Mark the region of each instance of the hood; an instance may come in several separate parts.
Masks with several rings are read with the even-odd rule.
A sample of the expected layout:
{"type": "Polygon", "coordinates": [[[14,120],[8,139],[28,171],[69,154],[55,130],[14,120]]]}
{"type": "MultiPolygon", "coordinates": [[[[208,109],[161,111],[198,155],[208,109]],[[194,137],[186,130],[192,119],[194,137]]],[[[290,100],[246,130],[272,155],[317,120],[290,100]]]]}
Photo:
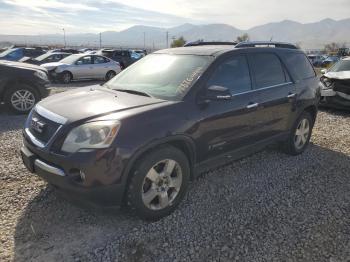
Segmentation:
{"type": "Polygon", "coordinates": [[[43,71],[47,73],[47,70],[45,68],[35,65],[27,63],[16,62],[12,61],[1,61],[0,64],[8,67],[21,68],[25,69],[29,69],[37,71],[38,70],[43,71]]]}
{"type": "Polygon", "coordinates": [[[66,64],[58,62],[52,62],[50,63],[45,63],[41,65],[43,67],[47,69],[47,70],[51,70],[59,66],[66,65],[66,64]]]}
{"type": "Polygon", "coordinates": [[[336,79],[343,80],[350,79],[350,71],[343,71],[339,72],[327,72],[324,76],[331,79],[336,79]]]}
{"type": "Polygon", "coordinates": [[[159,99],[148,97],[130,94],[123,92],[114,91],[97,85],[93,86],[80,88],[51,96],[39,102],[38,107],[50,111],[49,114],[54,115],[58,115],[66,119],[68,123],[71,123],[80,120],[86,120],[106,115],[110,113],[115,113],[131,109],[167,102],[159,99]]]}

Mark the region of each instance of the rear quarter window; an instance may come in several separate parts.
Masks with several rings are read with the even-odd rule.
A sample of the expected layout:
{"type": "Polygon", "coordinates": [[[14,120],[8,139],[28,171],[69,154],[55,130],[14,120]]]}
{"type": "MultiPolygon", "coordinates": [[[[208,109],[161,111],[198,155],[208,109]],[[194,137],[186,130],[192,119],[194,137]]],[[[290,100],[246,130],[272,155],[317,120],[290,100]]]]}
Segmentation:
{"type": "Polygon", "coordinates": [[[315,77],[315,72],[310,62],[307,58],[305,54],[301,53],[285,53],[287,54],[283,54],[283,55],[286,65],[293,76],[296,80],[303,80],[309,78],[315,77]]]}

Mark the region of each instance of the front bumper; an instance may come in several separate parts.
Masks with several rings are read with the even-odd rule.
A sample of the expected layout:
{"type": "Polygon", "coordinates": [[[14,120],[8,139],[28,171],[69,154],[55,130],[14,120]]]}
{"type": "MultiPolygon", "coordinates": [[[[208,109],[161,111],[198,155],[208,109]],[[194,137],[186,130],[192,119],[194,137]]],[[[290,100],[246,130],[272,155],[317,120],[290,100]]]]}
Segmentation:
{"type": "MultiPolygon", "coordinates": [[[[93,165],[82,162],[73,164],[69,161],[64,164],[59,164],[63,161],[58,158],[56,162],[44,158],[33,151],[25,141],[21,151],[21,156],[24,164],[30,172],[34,173],[58,189],[66,198],[78,201],[93,207],[112,207],[121,206],[125,189],[124,183],[113,183],[110,177],[111,181],[103,181],[103,177],[107,176],[103,173],[104,169],[99,169],[98,166],[93,165]],[[94,177],[99,175],[102,177],[102,180],[94,179],[94,177]],[[73,165],[77,168],[72,168],[73,165]]],[[[91,155],[87,156],[86,162],[87,161],[91,160],[91,155]]],[[[77,159],[70,159],[74,162],[77,159]]]]}

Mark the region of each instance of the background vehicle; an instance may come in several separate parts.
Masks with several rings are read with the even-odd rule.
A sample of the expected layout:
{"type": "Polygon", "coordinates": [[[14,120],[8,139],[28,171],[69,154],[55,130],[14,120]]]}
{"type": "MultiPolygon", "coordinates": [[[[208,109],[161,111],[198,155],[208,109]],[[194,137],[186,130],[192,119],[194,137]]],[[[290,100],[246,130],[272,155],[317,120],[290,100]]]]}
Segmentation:
{"type": "Polygon", "coordinates": [[[102,55],[111,59],[119,63],[122,69],[126,68],[138,60],[142,58],[142,55],[139,54],[131,50],[115,49],[103,49],[96,53],[102,55]]]}
{"type": "Polygon", "coordinates": [[[0,101],[5,103],[8,108],[17,113],[28,113],[38,101],[47,96],[49,92],[48,87],[49,83],[47,71],[45,69],[38,66],[22,63],[6,61],[0,61],[0,101]]]}
{"type": "Polygon", "coordinates": [[[245,156],[263,148],[270,143],[280,142],[288,154],[295,155],[300,154],[307,148],[316,116],[319,97],[318,79],[312,66],[305,54],[294,46],[276,43],[284,48],[258,47],[254,42],[235,46],[198,46],[162,50],[147,56],[102,86],[92,86],[49,97],[40,103],[29,117],[24,134],[24,146],[21,150],[25,166],[58,187],[95,204],[110,206],[126,203],[142,218],[157,219],[171,213],[184,197],[190,180],[202,172],[245,156]],[[48,132],[42,131],[32,118],[52,129],[48,132]]]}
{"type": "Polygon", "coordinates": [[[45,53],[41,48],[14,48],[6,50],[0,54],[0,60],[18,61],[24,57],[28,57],[33,58],[37,57],[45,53]]]}
{"type": "Polygon", "coordinates": [[[71,55],[71,53],[68,53],[57,52],[53,53],[47,53],[35,58],[25,57],[19,60],[21,62],[23,62],[38,65],[45,64],[43,63],[57,62],[61,60],[66,57],[71,55]]]}
{"type": "Polygon", "coordinates": [[[310,60],[313,65],[313,66],[318,67],[319,67],[323,64],[322,63],[326,58],[326,56],[322,55],[317,55],[319,54],[314,55],[310,54],[312,55],[308,55],[309,60],[310,60]]]}
{"type": "Polygon", "coordinates": [[[323,73],[324,74],[320,79],[321,97],[322,95],[321,105],[334,107],[344,109],[350,109],[350,58],[344,58],[339,61],[335,64],[328,70],[324,70],[323,73]]]}
{"type": "Polygon", "coordinates": [[[322,61],[321,66],[321,67],[328,68],[332,66],[334,64],[340,60],[341,59],[337,56],[328,56],[327,58],[322,61]]]}
{"type": "Polygon", "coordinates": [[[101,56],[97,55],[77,54],[69,56],[58,62],[42,64],[41,66],[45,68],[49,71],[49,75],[52,80],[58,80],[66,84],[73,80],[84,79],[102,79],[109,80],[121,71],[120,64],[108,58],[101,56]]]}
{"type": "Polygon", "coordinates": [[[80,52],[78,50],[69,48],[60,48],[58,49],[54,49],[47,52],[49,52],[53,53],[60,52],[74,54],[79,54],[80,52]]]}

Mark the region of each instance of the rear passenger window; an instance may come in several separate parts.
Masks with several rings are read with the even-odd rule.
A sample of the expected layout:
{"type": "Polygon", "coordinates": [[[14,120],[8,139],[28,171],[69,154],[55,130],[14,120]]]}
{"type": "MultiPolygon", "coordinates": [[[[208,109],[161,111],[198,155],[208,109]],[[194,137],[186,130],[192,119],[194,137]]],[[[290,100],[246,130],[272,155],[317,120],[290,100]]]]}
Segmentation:
{"type": "Polygon", "coordinates": [[[315,77],[315,73],[313,68],[311,64],[304,54],[300,53],[287,53],[283,55],[285,60],[285,62],[294,78],[297,80],[301,80],[313,77],[315,77]]]}
{"type": "Polygon", "coordinates": [[[253,63],[252,65],[254,74],[255,74],[256,88],[261,88],[273,86],[285,83],[287,82],[285,72],[279,59],[275,54],[269,53],[262,53],[256,54],[251,55],[253,63]]]}
{"type": "Polygon", "coordinates": [[[213,74],[211,78],[208,82],[208,86],[216,85],[225,87],[231,90],[231,94],[236,94],[252,90],[251,89],[251,80],[250,76],[249,69],[246,57],[243,55],[239,55],[234,57],[227,60],[220,65],[218,67],[213,74]]]}

